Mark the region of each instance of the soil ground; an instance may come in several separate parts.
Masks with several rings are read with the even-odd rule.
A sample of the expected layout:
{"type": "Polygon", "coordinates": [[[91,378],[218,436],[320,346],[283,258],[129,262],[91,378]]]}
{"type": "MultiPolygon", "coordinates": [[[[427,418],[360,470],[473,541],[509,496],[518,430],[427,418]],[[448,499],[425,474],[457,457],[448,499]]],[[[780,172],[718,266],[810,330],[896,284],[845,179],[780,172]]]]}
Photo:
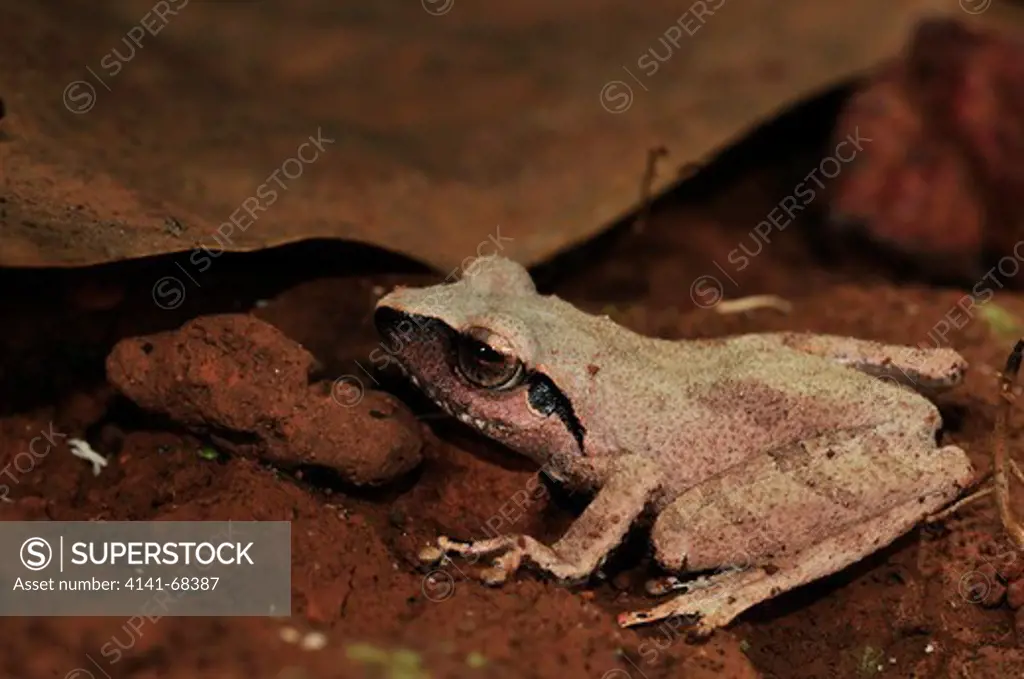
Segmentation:
{"type": "MultiPolygon", "coordinates": [[[[463,538],[484,534],[489,520],[501,515],[503,528],[552,540],[568,525],[580,504],[553,488],[526,504],[513,502],[530,483],[532,466],[445,417],[399,379],[382,378],[382,387],[400,396],[422,421],[426,460],[416,472],[387,488],[368,492],[302,475],[285,475],[242,456],[211,462],[196,453],[206,442],[148,417],[114,395],[104,379],[104,358],[118,339],[177,328],[198,315],[251,310],[316,355],[329,378],[357,372],[377,343],[370,312],[381,288],[439,280],[408,262],[363,248],[317,242],[249,255],[223,255],[197,283],[187,282],[185,303],[173,310],[159,309],[150,295],[157,279],[175,273],[174,256],[80,271],[0,271],[4,325],[0,371],[0,465],[10,464],[38,432],[49,429],[89,440],[112,460],[98,477],[61,444],[17,477],[0,520],[284,519],[293,521],[293,618],[164,618],[135,625],[123,618],[9,618],[0,623],[0,676],[92,678],[151,677],[552,677],[601,679],[691,677],[1024,677],[1024,651],[1019,650],[1014,613],[1006,604],[985,606],[980,600],[1000,587],[988,565],[1011,552],[989,500],[970,506],[939,525],[919,529],[846,571],[760,605],[706,643],[691,643],[682,631],[659,626],[630,631],[616,628],[616,613],[648,604],[641,585],[651,566],[640,534],[607,566],[607,579],[586,587],[562,588],[524,572],[500,590],[483,587],[458,562],[428,573],[414,561],[417,550],[440,531],[463,538]],[[303,651],[282,629],[324,632],[326,647],[303,651]],[[401,660],[416,656],[422,671],[401,660]]],[[[993,320],[992,308],[1024,318],[1024,296],[1000,290],[986,307],[958,311],[965,290],[910,281],[872,255],[828,259],[809,219],[758,244],[750,230],[790,191],[789,174],[814,161],[814,148],[794,148],[784,136],[771,146],[754,145],[694,185],[659,202],[641,233],[625,225],[542,268],[540,285],[591,311],[607,313],[640,332],[671,338],[713,337],[744,332],[790,329],[852,335],[894,343],[953,346],[972,364],[965,384],[938,399],[947,427],[943,439],[964,447],[981,473],[990,468],[993,425],[999,402],[996,376],[1016,338],[993,320]],[[690,292],[695,279],[716,276],[727,298],[775,292],[794,304],[791,313],[762,310],[727,317],[697,306],[690,292]],[[743,243],[755,255],[741,271],[728,255],[743,243]]],[[[1023,417],[1017,416],[1008,431],[1008,452],[1024,460],[1023,417]]]]}

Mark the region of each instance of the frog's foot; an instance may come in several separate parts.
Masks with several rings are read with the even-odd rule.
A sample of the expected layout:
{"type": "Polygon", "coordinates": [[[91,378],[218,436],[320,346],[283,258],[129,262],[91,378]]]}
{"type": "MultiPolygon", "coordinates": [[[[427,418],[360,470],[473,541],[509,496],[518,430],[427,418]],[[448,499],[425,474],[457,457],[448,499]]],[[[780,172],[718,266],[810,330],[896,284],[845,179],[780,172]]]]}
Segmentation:
{"type": "Polygon", "coordinates": [[[725,626],[741,613],[764,598],[756,584],[768,577],[762,569],[731,570],[685,582],[676,579],[664,582],[661,591],[682,589],[685,593],[646,611],[636,611],[620,614],[618,620],[620,626],[627,627],[650,623],[669,618],[691,618],[694,622],[691,633],[699,637],[707,636],[717,628],[725,626]]]}
{"type": "Polygon", "coordinates": [[[483,580],[491,584],[502,584],[527,560],[535,567],[564,583],[577,583],[585,580],[601,566],[611,551],[619,545],[633,523],[641,514],[650,498],[662,482],[654,461],[633,455],[624,455],[616,460],[616,467],[589,505],[559,540],[550,547],[527,535],[507,535],[466,543],[440,536],[437,545],[421,552],[421,559],[435,562],[447,554],[456,554],[466,557],[497,555],[483,574],[483,580]]]}
{"type": "Polygon", "coordinates": [[[573,582],[586,579],[597,565],[583,562],[577,562],[564,558],[552,548],[529,536],[523,535],[507,535],[470,542],[459,542],[445,536],[438,537],[437,546],[423,550],[420,555],[422,560],[435,562],[452,553],[464,557],[485,557],[494,555],[490,567],[481,572],[481,581],[491,585],[501,585],[518,570],[525,557],[539,569],[564,582],[573,582]]]}
{"type": "MultiPolygon", "coordinates": [[[[698,580],[684,593],[646,611],[625,613],[619,616],[619,625],[626,627],[649,623],[672,617],[697,617],[694,633],[698,636],[705,636],[715,629],[728,624],[747,609],[790,590],[836,572],[889,544],[912,528],[920,518],[947,504],[950,488],[939,488],[912,499],[868,520],[850,526],[842,531],[806,548],[786,561],[768,566],[726,571],[698,580]]],[[[961,455],[959,449],[948,447],[961,455]]]]}

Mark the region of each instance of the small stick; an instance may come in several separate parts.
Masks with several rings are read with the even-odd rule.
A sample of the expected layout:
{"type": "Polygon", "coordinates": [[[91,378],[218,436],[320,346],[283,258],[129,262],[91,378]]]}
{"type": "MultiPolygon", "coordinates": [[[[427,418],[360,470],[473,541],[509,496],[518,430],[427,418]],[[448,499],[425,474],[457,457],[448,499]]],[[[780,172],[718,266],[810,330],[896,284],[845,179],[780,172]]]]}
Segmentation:
{"type": "Polygon", "coordinates": [[[657,164],[660,159],[668,154],[667,147],[659,146],[648,150],[647,163],[641,185],[640,199],[641,203],[641,209],[632,227],[634,233],[642,233],[646,227],[653,201],[653,183],[656,176],[657,164]]]}
{"type": "Polygon", "coordinates": [[[936,514],[930,516],[925,519],[925,523],[931,524],[942,521],[957,511],[965,506],[973,503],[976,501],[993,493],[995,488],[990,486],[974,492],[958,501],[952,505],[936,514]]]}
{"type": "Polygon", "coordinates": [[[997,415],[993,448],[993,481],[997,506],[1004,528],[1019,549],[1024,549],[1024,528],[1013,514],[1010,506],[1008,480],[1006,472],[1007,463],[1006,442],[1009,418],[1016,399],[1013,389],[1013,383],[1019,373],[1024,353],[1024,339],[1018,341],[1008,357],[1004,370],[1000,376],[1001,388],[1001,397],[1005,400],[997,415]]]}
{"type": "Polygon", "coordinates": [[[737,314],[759,309],[770,308],[787,314],[792,311],[792,303],[776,295],[753,295],[751,296],[721,301],[715,307],[715,311],[720,314],[737,314]]]}
{"type": "MultiPolygon", "coordinates": [[[[988,486],[975,491],[943,510],[926,518],[925,523],[936,523],[945,519],[960,509],[995,492],[995,486],[991,481],[993,474],[991,471],[984,475],[974,483],[973,488],[986,484],[988,486]]],[[[1009,459],[1008,463],[1011,473],[1024,484],[1024,473],[1013,459],[1009,459]]]]}

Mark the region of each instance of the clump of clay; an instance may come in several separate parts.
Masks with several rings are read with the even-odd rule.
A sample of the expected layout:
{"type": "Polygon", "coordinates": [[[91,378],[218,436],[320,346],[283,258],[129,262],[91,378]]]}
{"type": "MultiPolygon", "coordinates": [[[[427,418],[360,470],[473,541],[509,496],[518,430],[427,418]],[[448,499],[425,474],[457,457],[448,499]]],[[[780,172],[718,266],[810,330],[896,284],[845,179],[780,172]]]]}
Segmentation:
{"type": "Polygon", "coordinates": [[[335,399],[330,384],[310,384],[309,377],[315,363],[313,355],[272,326],[244,313],[202,317],[191,321],[176,331],[123,340],[114,347],[106,362],[107,378],[122,394],[147,411],[163,414],[193,431],[210,438],[229,453],[256,456],[283,468],[312,465],[335,470],[345,481],[359,485],[381,485],[409,471],[421,462],[422,440],[418,422],[402,403],[382,392],[367,392],[335,399]]]}

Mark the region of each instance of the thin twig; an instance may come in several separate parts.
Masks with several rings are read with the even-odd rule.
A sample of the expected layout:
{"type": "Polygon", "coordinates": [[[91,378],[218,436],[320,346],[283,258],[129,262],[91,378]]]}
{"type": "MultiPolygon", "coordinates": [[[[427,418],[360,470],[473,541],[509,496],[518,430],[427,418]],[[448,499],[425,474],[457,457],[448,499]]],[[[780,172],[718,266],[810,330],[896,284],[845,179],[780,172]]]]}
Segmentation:
{"type": "MultiPolygon", "coordinates": [[[[972,487],[981,487],[981,489],[973,492],[941,511],[926,518],[925,523],[936,523],[944,520],[961,509],[995,492],[995,485],[992,479],[994,472],[990,471],[972,482],[972,487]]],[[[1024,484],[1024,472],[1012,458],[1007,461],[1011,474],[1024,484]]]]}
{"type": "Polygon", "coordinates": [[[1004,370],[1000,376],[1002,404],[997,416],[993,446],[993,481],[997,506],[1004,528],[1019,549],[1024,549],[1024,529],[1011,510],[1009,496],[1009,485],[1006,470],[1007,464],[1006,443],[1009,419],[1016,397],[1012,386],[1019,372],[1024,354],[1024,339],[1018,341],[1008,357],[1004,370]]]}
{"type": "Polygon", "coordinates": [[[936,514],[930,516],[925,519],[925,523],[931,524],[942,521],[962,508],[993,493],[995,487],[990,486],[977,491],[963,498],[952,505],[936,514]]]}
{"type": "Polygon", "coordinates": [[[634,233],[641,233],[645,228],[653,202],[653,185],[656,174],[658,161],[669,153],[665,146],[659,146],[648,150],[647,163],[641,185],[640,199],[641,203],[641,209],[632,227],[634,233]]]}
{"type": "Polygon", "coordinates": [[[753,295],[751,296],[722,301],[715,306],[715,311],[720,314],[737,314],[759,309],[771,308],[787,314],[792,311],[792,303],[776,295],[753,295]]]}

